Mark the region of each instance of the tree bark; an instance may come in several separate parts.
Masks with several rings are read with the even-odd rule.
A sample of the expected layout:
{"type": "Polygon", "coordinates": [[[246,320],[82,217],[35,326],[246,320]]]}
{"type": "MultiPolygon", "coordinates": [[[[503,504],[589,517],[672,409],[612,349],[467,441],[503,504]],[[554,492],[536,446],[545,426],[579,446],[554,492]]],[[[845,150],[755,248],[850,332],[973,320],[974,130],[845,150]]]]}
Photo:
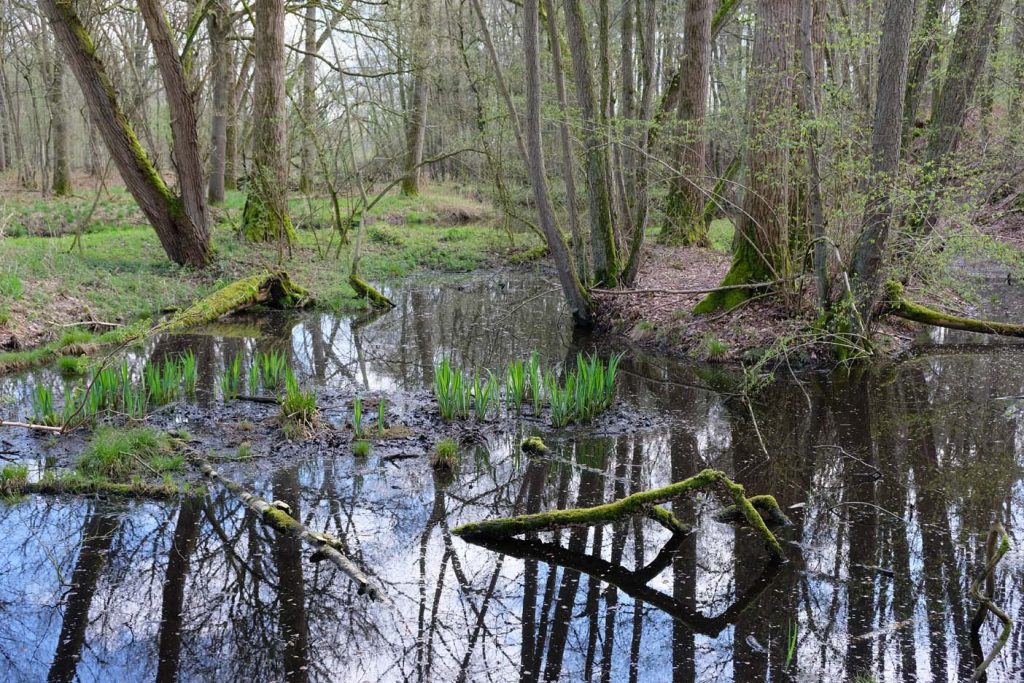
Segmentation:
{"type": "Polygon", "coordinates": [[[676,144],[677,176],[671,184],[665,210],[666,217],[660,241],[667,244],[705,244],[707,240],[707,226],[702,218],[705,199],[704,182],[707,145],[704,124],[710,75],[712,4],[711,0],[688,0],[686,8],[684,56],[680,79],[681,95],[677,114],[679,140],[676,144]]]}
{"type": "Polygon", "coordinates": [[[224,202],[226,187],[227,145],[227,117],[229,90],[231,51],[229,39],[231,28],[231,8],[229,3],[224,0],[218,0],[212,4],[207,20],[210,48],[210,74],[212,94],[212,109],[210,155],[210,167],[207,194],[210,203],[224,202]]]}
{"type": "Polygon", "coordinates": [[[119,103],[114,86],[96,52],[91,38],[76,13],[71,0],[40,0],[39,4],[49,21],[80,86],[94,120],[128,189],[155,230],[167,255],[179,264],[203,267],[211,258],[205,203],[201,188],[202,178],[194,110],[182,67],[170,37],[170,30],[165,17],[153,0],[140,0],[140,6],[150,19],[148,23],[158,58],[163,60],[161,71],[172,112],[172,126],[181,193],[180,197],[171,192],[140,143],[119,103]]]}
{"type": "Polygon", "coordinates": [[[294,235],[294,228],[289,217],[286,197],[288,178],[285,108],[284,59],[284,0],[257,0],[254,4],[255,25],[254,31],[255,71],[253,91],[253,159],[248,193],[243,215],[242,233],[251,241],[278,241],[289,245],[294,235]]]}
{"type": "Polygon", "coordinates": [[[311,2],[306,8],[304,20],[304,47],[305,53],[303,57],[301,103],[302,117],[301,126],[304,132],[301,150],[299,190],[305,194],[311,191],[313,183],[315,152],[313,138],[315,131],[316,101],[316,84],[317,44],[316,27],[317,5],[311,2]]]}
{"type": "Polygon", "coordinates": [[[69,145],[66,114],[65,110],[64,83],[65,64],[58,54],[53,61],[49,91],[49,104],[51,120],[51,128],[53,163],[52,168],[53,172],[51,189],[55,196],[66,196],[72,194],[72,186],[69,165],[69,145]]]}
{"type": "MultiPolygon", "coordinates": [[[[746,159],[747,179],[732,264],[722,283],[728,285],[762,282],[788,278],[791,269],[788,230],[789,163],[788,142],[792,136],[792,102],[795,59],[795,40],[800,19],[799,0],[759,0],[757,5],[753,52],[747,91],[747,111],[749,130],[746,143],[746,159]]],[[[748,299],[755,290],[737,289],[712,293],[695,307],[694,313],[705,313],[721,309],[730,309],[748,299]]]]}
{"type": "Polygon", "coordinates": [[[932,57],[937,49],[942,28],[941,13],[945,0],[926,0],[921,29],[922,33],[921,41],[914,52],[908,72],[904,98],[904,112],[902,136],[902,143],[905,147],[912,139],[912,134],[915,126],[923,88],[927,79],[932,57]]]}
{"type": "Polygon", "coordinates": [[[527,166],[540,223],[556,266],[560,283],[576,324],[585,327],[593,326],[592,302],[581,286],[567,248],[557,225],[547,185],[541,130],[539,35],[539,0],[525,0],[523,14],[523,33],[526,74],[525,84],[526,88],[525,144],[527,155],[527,166]]]}
{"type": "Polygon", "coordinates": [[[412,65],[414,82],[412,104],[408,118],[405,167],[405,174],[401,186],[401,194],[408,196],[417,196],[420,192],[420,183],[422,175],[422,163],[425,144],[428,99],[429,95],[429,64],[431,57],[430,41],[431,13],[430,0],[416,0],[417,23],[414,34],[412,58],[412,65]]]}
{"type": "Polygon", "coordinates": [[[869,329],[877,302],[882,278],[882,268],[892,219],[891,188],[899,166],[908,64],[911,32],[913,24],[913,4],[902,0],[887,0],[879,50],[879,72],[872,142],[871,174],[873,191],[866,206],[861,230],[854,248],[849,275],[855,298],[855,305],[864,329],[869,329]]]}

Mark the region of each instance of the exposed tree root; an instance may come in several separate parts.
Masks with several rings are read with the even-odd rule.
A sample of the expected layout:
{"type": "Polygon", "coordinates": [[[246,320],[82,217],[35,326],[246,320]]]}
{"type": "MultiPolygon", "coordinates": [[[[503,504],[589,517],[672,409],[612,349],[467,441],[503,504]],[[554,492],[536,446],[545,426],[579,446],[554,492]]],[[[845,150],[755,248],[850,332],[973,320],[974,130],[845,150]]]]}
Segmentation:
{"type": "Polygon", "coordinates": [[[281,533],[289,534],[311,546],[315,551],[311,559],[317,561],[325,559],[329,560],[358,585],[358,593],[367,595],[372,599],[387,600],[386,595],[376,584],[345,555],[345,548],[341,541],[332,535],[311,530],[293,517],[281,506],[270,503],[248,491],[239,484],[223,476],[204,459],[196,458],[200,471],[207,477],[218,482],[239,498],[247,507],[258,515],[263,522],[281,533]]]}
{"type": "Polygon", "coordinates": [[[890,280],[886,286],[888,300],[885,305],[884,311],[894,316],[929,325],[946,328],[981,333],[1024,338],[1024,324],[1019,324],[973,319],[954,315],[911,302],[904,298],[902,284],[890,280]]]}
{"type": "Polygon", "coordinates": [[[635,493],[617,501],[592,507],[550,511],[514,517],[474,522],[459,526],[452,532],[468,539],[495,539],[570,527],[603,525],[638,514],[651,516],[661,522],[665,516],[655,511],[659,505],[709,488],[735,505],[748,525],[762,537],[773,558],[777,560],[785,559],[781,545],[745,494],[743,486],[732,481],[722,471],[707,469],[692,477],[657,489],[635,493]]]}

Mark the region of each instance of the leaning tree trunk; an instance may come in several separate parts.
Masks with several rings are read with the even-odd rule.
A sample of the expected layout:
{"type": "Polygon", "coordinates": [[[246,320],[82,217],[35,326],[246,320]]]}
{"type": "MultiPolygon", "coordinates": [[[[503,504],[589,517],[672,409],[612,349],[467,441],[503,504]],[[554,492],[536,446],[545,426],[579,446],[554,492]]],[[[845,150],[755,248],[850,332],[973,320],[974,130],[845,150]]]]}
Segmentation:
{"type": "Polygon", "coordinates": [[[209,161],[208,200],[212,203],[223,202],[225,198],[225,184],[227,149],[227,115],[229,90],[231,47],[229,40],[231,28],[231,5],[223,0],[218,0],[212,4],[207,20],[211,56],[210,61],[212,100],[211,140],[209,161]]]}
{"type": "MultiPolygon", "coordinates": [[[[722,283],[726,286],[772,282],[788,277],[790,270],[790,256],[788,246],[788,186],[789,164],[788,141],[791,137],[796,28],[800,19],[800,0],[758,0],[751,68],[747,90],[747,113],[749,124],[746,146],[746,167],[748,175],[732,264],[722,283]]],[[[735,288],[713,292],[694,308],[695,314],[736,307],[758,290],[751,288],[735,288]]]]}
{"type": "Polygon", "coordinates": [[[676,144],[677,173],[671,184],[665,210],[665,221],[660,238],[664,244],[704,244],[707,240],[707,226],[703,220],[705,197],[703,178],[705,174],[705,160],[707,147],[704,123],[710,75],[712,0],[688,0],[685,19],[684,63],[681,72],[681,94],[678,111],[680,137],[676,144]]]}
{"type": "Polygon", "coordinates": [[[587,327],[593,324],[592,303],[580,284],[566,245],[557,225],[548,189],[544,160],[541,127],[539,36],[539,0],[524,0],[523,35],[526,69],[526,90],[525,141],[528,171],[540,222],[557,269],[559,280],[575,321],[578,325],[587,327]]]}
{"type": "Polygon", "coordinates": [[[253,91],[253,161],[249,189],[243,215],[242,233],[251,241],[282,241],[290,244],[294,229],[288,214],[286,193],[288,178],[285,109],[284,56],[284,0],[256,0],[255,6],[254,48],[255,54],[255,75],[253,91]]]}
{"type": "Polygon", "coordinates": [[[66,196],[71,194],[72,190],[69,166],[68,135],[64,93],[64,79],[65,65],[58,55],[54,55],[49,92],[49,105],[50,109],[53,162],[52,193],[56,196],[66,196]]]}
{"type": "Polygon", "coordinates": [[[868,330],[879,297],[883,265],[892,217],[891,192],[893,180],[898,170],[901,146],[903,113],[908,67],[910,39],[913,22],[913,4],[902,0],[888,0],[882,27],[874,124],[872,143],[871,186],[874,190],[866,206],[861,230],[854,249],[849,275],[855,298],[855,307],[864,328],[868,330]]]}
{"type": "Polygon", "coordinates": [[[412,65],[414,82],[412,104],[408,119],[406,156],[405,161],[405,175],[401,184],[401,194],[408,196],[418,195],[420,191],[421,168],[425,146],[428,94],[428,66],[430,59],[430,37],[431,15],[430,0],[417,0],[417,23],[414,34],[412,65]]]}
{"type": "Polygon", "coordinates": [[[116,89],[95,50],[94,42],[68,0],[40,0],[39,4],[49,21],[83,93],[93,119],[103,138],[126,186],[155,230],[166,253],[174,261],[182,265],[206,266],[211,256],[194,108],[181,60],[171,38],[169,25],[156,0],[140,0],[139,5],[145,19],[168,98],[176,168],[181,195],[177,196],[168,187],[139,142],[118,99],[116,89]]]}

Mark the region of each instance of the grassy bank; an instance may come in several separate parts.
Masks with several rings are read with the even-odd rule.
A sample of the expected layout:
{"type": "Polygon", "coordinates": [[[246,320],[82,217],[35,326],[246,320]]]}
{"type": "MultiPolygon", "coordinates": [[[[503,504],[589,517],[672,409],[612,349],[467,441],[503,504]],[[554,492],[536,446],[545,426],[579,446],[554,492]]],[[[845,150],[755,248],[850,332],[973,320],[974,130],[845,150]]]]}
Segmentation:
{"type": "MultiPolygon", "coordinates": [[[[145,223],[124,191],[113,191],[101,201],[76,243],[75,235],[92,206],[84,197],[41,201],[34,195],[13,196],[0,204],[0,345],[13,339],[23,346],[36,346],[59,338],[69,325],[82,321],[98,321],[123,325],[188,303],[233,280],[264,266],[282,266],[297,282],[310,289],[321,306],[342,310],[361,306],[347,282],[354,239],[341,246],[333,226],[331,205],[324,199],[292,198],[291,213],[299,229],[290,253],[281,253],[276,245],[253,245],[238,239],[236,232],[245,198],[243,192],[232,192],[223,206],[214,209],[213,241],[216,261],[203,272],[180,268],[166,258],[152,229],[145,223]]],[[[363,276],[379,284],[421,270],[467,272],[523,252],[539,243],[532,234],[516,235],[513,239],[495,223],[490,207],[459,194],[454,188],[437,187],[417,198],[385,197],[367,217],[360,270],[363,276]]]]}

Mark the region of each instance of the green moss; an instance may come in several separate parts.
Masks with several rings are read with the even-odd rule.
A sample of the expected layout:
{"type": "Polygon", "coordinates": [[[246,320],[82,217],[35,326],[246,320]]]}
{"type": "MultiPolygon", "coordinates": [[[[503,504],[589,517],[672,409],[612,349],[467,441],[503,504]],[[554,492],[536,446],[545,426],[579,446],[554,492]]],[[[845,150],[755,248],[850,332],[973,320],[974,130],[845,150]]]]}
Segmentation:
{"type": "MultiPolygon", "coordinates": [[[[769,281],[775,277],[753,247],[743,240],[737,249],[730,268],[722,282],[720,287],[729,287],[769,281]]],[[[694,315],[698,315],[723,310],[728,311],[743,303],[759,290],[752,288],[738,288],[711,292],[693,308],[694,315]]]]}
{"type": "Polygon", "coordinates": [[[375,288],[357,275],[356,273],[351,273],[349,279],[349,284],[356,293],[357,296],[365,300],[371,308],[386,309],[394,308],[395,304],[390,299],[381,293],[375,288]]]}
{"type": "Polygon", "coordinates": [[[352,451],[354,456],[360,458],[365,458],[370,454],[371,448],[370,442],[366,440],[355,440],[352,445],[352,451]]]}
{"type": "Polygon", "coordinates": [[[550,450],[539,436],[532,436],[522,441],[520,448],[526,455],[539,456],[550,453],[550,450]]]}
{"type": "Polygon", "coordinates": [[[249,242],[276,242],[281,240],[289,244],[295,241],[296,235],[294,226],[287,213],[287,209],[275,210],[268,205],[266,197],[255,187],[249,192],[243,211],[241,233],[249,242]]]}

